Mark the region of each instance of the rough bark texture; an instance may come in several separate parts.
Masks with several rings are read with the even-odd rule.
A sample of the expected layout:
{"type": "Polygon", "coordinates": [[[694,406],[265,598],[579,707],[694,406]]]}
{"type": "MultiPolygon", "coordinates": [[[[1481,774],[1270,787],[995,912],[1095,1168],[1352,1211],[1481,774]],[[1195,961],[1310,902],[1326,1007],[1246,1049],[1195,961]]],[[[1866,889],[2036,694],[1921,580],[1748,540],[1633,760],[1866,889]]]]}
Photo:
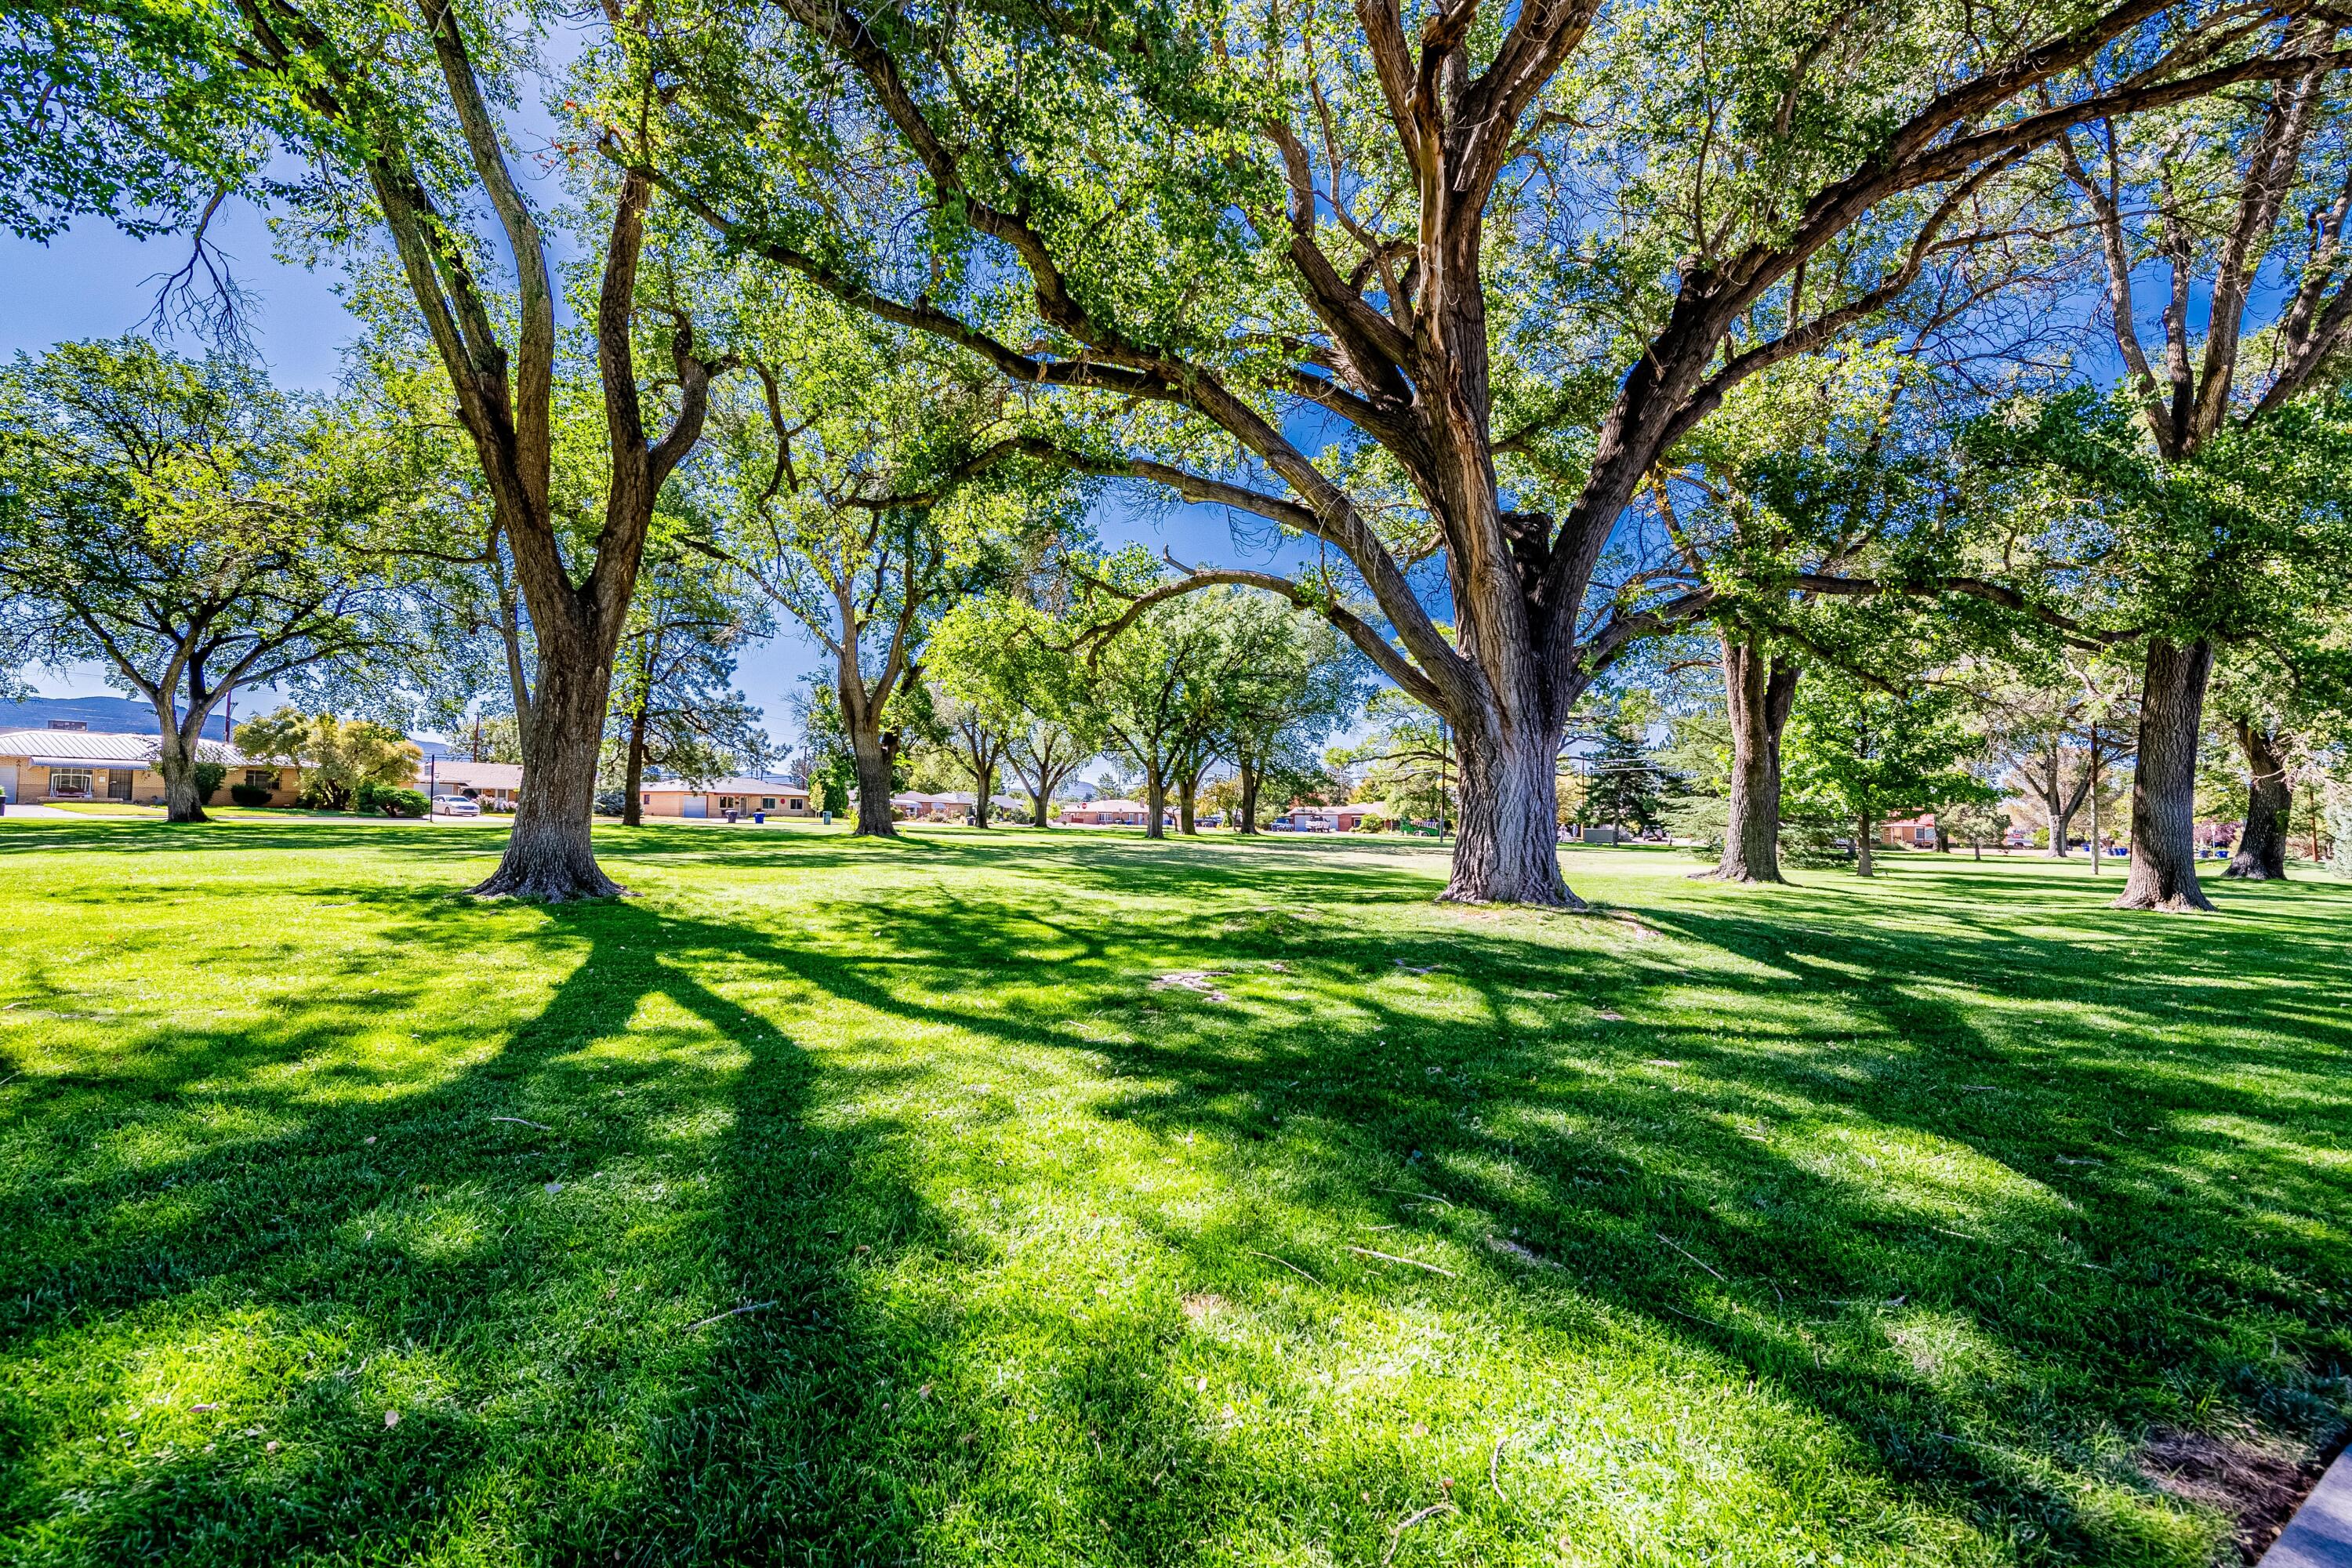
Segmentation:
{"type": "Polygon", "coordinates": [[[1200,784],[1206,770],[1206,763],[1181,766],[1177,770],[1173,780],[1178,799],[1178,830],[1181,835],[1188,837],[1197,836],[1196,811],[1200,784]]]}
{"type": "Polygon", "coordinates": [[[1146,834],[1148,838],[1161,839],[1166,837],[1164,826],[1164,812],[1167,795],[1167,781],[1161,770],[1155,766],[1146,770],[1146,804],[1147,813],[1146,834]]]}
{"type": "Polygon", "coordinates": [[[1033,826],[1044,829],[1051,829],[1051,820],[1048,813],[1049,798],[1045,794],[1033,787],[1026,791],[1032,799],[1034,818],[1033,826]]]}
{"type": "Polygon", "coordinates": [[[575,646],[570,629],[552,635],[542,626],[537,697],[529,744],[530,788],[519,797],[514,826],[498,870],[472,890],[481,897],[512,897],[550,901],[625,895],[627,890],[604,875],[596,864],[590,838],[598,757],[610,683],[610,647],[599,657],[575,646]]]}
{"type": "Polygon", "coordinates": [[[2043,854],[2050,858],[2069,858],[2072,817],[2083,805],[2091,785],[2087,770],[2069,790],[2064,781],[2065,748],[2054,740],[2036,761],[2038,765],[2021,768],[2045,814],[2049,842],[2043,854]]]}
{"type": "Polygon", "coordinates": [[[181,718],[176,702],[151,691],[151,700],[159,720],[157,770],[164,781],[167,821],[173,823],[198,823],[209,820],[199,797],[194,774],[202,727],[209,712],[208,704],[194,711],[193,727],[181,718]]]}
{"type": "Polygon", "coordinates": [[[1245,759],[1237,763],[1239,802],[1237,812],[1237,832],[1242,835],[1255,836],[1258,833],[1257,814],[1261,775],[1259,769],[1252,763],[1245,759]]]}
{"type": "Polygon", "coordinates": [[[1507,902],[1570,909],[1586,907],[1567,887],[1559,862],[1556,772],[1557,748],[1549,732],[1539,729],[1507,734],[1499,744],[1479,729],[1462,733],[1461,756],[1465,784],[1460,834],[1444,900],[1468,903],[1507,902]]]}
{"type": "Polygon", "coordinates": [[[167,821],[174,823],[196,823],[209,820],[201,802],[194,775],[194,758],[175,734],[166,731],[158,746],[158,770],[165,783],[167,821]]]}
{"type": "Polygon", "coordinates": [[[2318,80],[2326,66],[2273,58],[2289,43],[2215,66],[2207,28],[2186,28],[2178,52],[2038,114],[2042,89],[2151,24],[2157,4],[2102,5],[2054,37],[2032,27],[1954,72],[1929,101],[1891,118],[1842,173],[1784,192],[1786,219],[1703,233],[1672,301],[1629,363],[1594,432],[1586,478],[1559,518],[1506,509],[1496,458],[1570,417],[1580,399],[1508,436],[1495,431],[1489,318],[1482,243],[1488,222],[1517,223],[1515,198],[1495,199],[1560,114],[1549,86],[1602,10],[1599,0],[1559,0],[1483,15],[1475,4],[1407,14],[1397,4],[1355,5],[1358,30],[1333,44],[1376,78],[1390,121],[1375,160],[1397,171],[1414,213],[1411,233],[1339,217],[1362,258],[1326,250],[1333,191],[1354,179],[1317,162],[1310,116],[1276,111],[1261,122],[1287,187],[1286,280],[1319,323],[1280,366],[1252,355],[1247,385],[1168,346],[1153,317],[1129,318],[1088,279],[1108,264],[1088,226],[1035,222],[1036,213],[1075,210],[1091,193],[1050,189],[1056,174],[965,128],[963,96],[929,85],[953,79],[908,30],[853,0],[780,0],[781,7],[863,80],[897,138],[891,176],[919,177],[1024,271],[1045,322],[1083,350],[1045,356],[997,338],[927,294],[898,300],[864,276],[704,205],[705,216],[732,240],[885,320],[975,349],[1022,385],[1072,385],[1181,405],[1218,426],[1280,481],[1274,494],[1149,458],[1064,453],[1066,467],[1165,485],[1190,500],[1235,506],[1329,544],[1350,558],[1388,626],[1378,630],[1319,587],[1264,572],[1196,571],[1170,591],[1248,582],[1325,615],[1401,689],[1448,719],[1463,737],[1463,827],[1448,898],[1570,906],[1555,852],[1551,766],[1567,715],[1592,672],[1637,637],[1685,626],[1714,596],[1711,588],[1611,616],[1587,636],[1581,613],[1610,538],[1661,458],[1750,376],[1828,346],[1909,292],[1929,263],[2000,237],[1969,223],[1983,186],[2072,123],[2131,115],[2255,79],[2318,80]],[[1441,628],[1366,505],[1265,415],[1258,387],[1309,397],[1386,451],[1426,509],[1448,578],[1451,627],[1441,628]],[[1906,237],[1848,252],[1840,237],[1915,195],[1920,217],[1906,237]],[[1803,279],[1817,257],[1816,291],[1833,275],[1841,284],[1809,301],[1803,279]],[[1773,315],[1786,321],[1777,335],[1752,335],[1773,315]],[[1863,250],[1887,259],[1853,273],[1863,250]]]}
{"type": "Polygon", "coordinates": [[[641,704],[638,710],[632,715],[624,783],[623,826],[642,826],[641,796],[646,754],[646,739],[649,720],[641,704]]]}
{"type": "Polygon", "coordinates": [[[2101,731],[2095,718],[2090,732],[2085,770],[2085,782],[2090,819],[2089,844],[2090,871],[2095,876],[2102,874],[2103,832],[2098,796],[2099,767],[2101,757],[2101,731]]]}
{"type": "Polygon", "coordinates": [[[2212,910],[2198,881],[2194,846],[2195,772],[2204,696],[2212,659],[2212,645],[2200,641],[2184,646],[2151,638],[2146,660],[2131,816],[2132,850],[2126,886],[2114,908],[2179,911],[2212,910]]]}
{"type": "Polygon", "coordinates": [[[1744,883],[1784,881],[1777,858],[1782,784],[1781,743],[1801,672],[1797,665],[1765,655],[1748,644],[1725,638],[1720,647],[1734,748],[1728,818],[1724,850],[1717,867],[1703,877],[1744,883]]]}
{"type": "Polygon", "coordinates": [[[867,711],[847,723],[857,782],[857,822],[853,836],[897,837],[892,805],[895,736],[883,733],[877,711],[867,711]]]}
{"type": "Polygon", "coordinates": [[[2250,774],[2248,806],[2242,831],[2223,875],[2246,879],[2281,879],[2284,878],[2287,821],[2292,803],[2281,736],[2276,731],[2241,719],[2235,726],[2250,774]]]}
{"type": "Polygon", "coordinates": [[[1858,818],[1856,841],[1857,874],[1865,878],[1874,876],[1873,834],[1874,823],[1866,815],[1858,818]]]}

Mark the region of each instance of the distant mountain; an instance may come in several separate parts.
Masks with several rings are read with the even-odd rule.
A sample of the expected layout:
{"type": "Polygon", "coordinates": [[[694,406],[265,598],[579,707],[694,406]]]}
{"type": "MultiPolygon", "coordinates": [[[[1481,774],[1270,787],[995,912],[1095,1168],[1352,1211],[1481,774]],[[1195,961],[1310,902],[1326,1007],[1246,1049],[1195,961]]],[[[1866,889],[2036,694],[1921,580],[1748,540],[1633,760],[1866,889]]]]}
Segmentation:
{"type": "MultiPolygon", "coordinates": [[[[93,731],[121,733],[155,734],[162,732],[153,708],[144,700],[117,697],[79,697],[71,698],[36,698],[16,702],[0,702],[0,730],[45,729],[52,720],[79,722],[93,731]]],[[[228,739],[223,716],[216,712],[207,721],[205,734],[215,739],[228,739]]]]}
{"type": "MultiPolygon", "coordinates": [[[[0,702],[0,731],[47,728],[51,720],[79,722],[91,731],[136,734],[158,734],[161,731],[152,706],[144,700],[117,697],[77,697],[73,698],[34,698],[16,702],[0,702]]],[[[414,741],[426,756],[446,757],[459,754],[457,748],[440,741],[417,739],[414,741]]],[[[223,741],[229,739],[226,716],[216,710],[206,721],[205,735],[223,741]]],[[[243,716],[251,719],[257,710],[247,707],[243,716]]]]}

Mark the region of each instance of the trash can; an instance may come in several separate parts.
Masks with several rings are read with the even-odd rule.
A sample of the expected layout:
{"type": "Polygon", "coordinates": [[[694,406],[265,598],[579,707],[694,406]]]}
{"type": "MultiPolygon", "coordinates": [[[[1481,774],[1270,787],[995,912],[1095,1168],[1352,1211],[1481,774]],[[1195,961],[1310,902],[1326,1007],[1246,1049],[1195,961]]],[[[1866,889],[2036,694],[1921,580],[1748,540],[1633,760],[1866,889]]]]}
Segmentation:
{"type": "Polygon", "coordinates": [[[830,825],[833,818],[833,814],[830,809],[824,809],[820,816],[823,825],[830,825]]]}
{"type": "Polygon", "coordinates": [[[764,825],[764,810],[758,810],[753,812],[753,820],[756,825],[764,825]]]}
{"type": "Polygon", "coordinates": [[[729,809],[724,812],[724,821],[731,826],[739,821],[739,812],[734,809],[729,809]]]}

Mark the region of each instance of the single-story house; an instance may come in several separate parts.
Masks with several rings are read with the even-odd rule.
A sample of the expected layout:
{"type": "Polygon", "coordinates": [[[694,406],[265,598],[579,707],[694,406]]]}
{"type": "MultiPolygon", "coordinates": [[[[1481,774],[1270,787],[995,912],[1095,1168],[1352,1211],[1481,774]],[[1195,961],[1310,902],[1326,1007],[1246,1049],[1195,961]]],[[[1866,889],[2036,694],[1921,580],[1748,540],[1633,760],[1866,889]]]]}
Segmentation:
{"type": "MultiPolygon", "coordinates": [[[[908,790],[891,795],[893,810],[912,820],[968,823],[972,819],[976,795],[971,792],[929,793],[908,790]]],[[[1009,811],[1026,813],[1030,805],[1025,799],[1000,794],[991,795],[992,811],[998,813],[1009,811]]]]}
{"type": "Polygon", "coordinates": [[[489,809],[509,811],[515,808],[523,772],[520,764],[488,762],[475,762],[455,757],[426,757],[419,763],[414,786],[429,796],[461,795],[489,809]]]}
{"type": "MultiPolygon", "coordinates": [[[[1123,798],[1096,800],[1065,806],[1057,821],[1066,826],[1111,826],[1144,827],[1149,822],[1149,808],[1144,803],[1123,798]]],[[[1164,822],[1171,823],[1176,819],[1172,809],[1163,812],[1164,822]]]]}
{"type": "MultiPolygon", "coordinates": [[[[0,732],[0,798],[9,803],[53,801],[112,801],[129,804],[163,805],[166,787],[155,763],[160,736],[91,731],[53,723],[49,728],[0,732]]],[[[198,742],[199,761],[219,763],[229,770],[214,801],[225,802],[228,786],[243,784],[268,788],[270,805],[290,805],[299,794],[299,769],[250,760],[231,745],[208,739],[198,742]]]]}
{"type": "Polygon", "coordinates": [[[1383,807],[1375,803],[1328,807],[1296,805],[1286,815],[1294,832],[1353,832],[1366,817],[1386,821],[1383,807]]]}
{"type": "Polygon", "coordinates": [[[1883,823],[1880,826],[1881,842],[1887,847],[1932,850],[1936,846],[1936,817],[1932,812],[1916,816],[1883,823]]]}
{"type": "Polygon", "coordinates": [[[730,810],[747,816],[755,812],[798,817],[812,816],[810,792],[803,786],[738,776],[699,781],[672,779],[643,781],[640,791],[640,810],[643,816],[695,819],[721,817],[730,810]]]}

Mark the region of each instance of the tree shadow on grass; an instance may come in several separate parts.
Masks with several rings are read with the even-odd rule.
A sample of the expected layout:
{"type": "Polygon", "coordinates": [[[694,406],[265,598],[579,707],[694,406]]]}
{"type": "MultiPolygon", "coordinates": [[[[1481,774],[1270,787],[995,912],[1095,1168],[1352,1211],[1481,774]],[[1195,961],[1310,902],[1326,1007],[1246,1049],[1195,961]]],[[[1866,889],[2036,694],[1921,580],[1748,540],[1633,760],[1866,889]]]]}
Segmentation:
{"type": "Polygon", "coordinates": [[[1263,1234],[1171,1229],[1171,1246],[1283,1255],[1328,1278],[1359,1267],[1334,1248],[1344,1224],[1391,1226],[1454,1251],[1489,1288],[1597,1301],[1764,1374],[1863,1442],[1893,1480],[2085,1561],[2134,1561],[2164,1514],[2116,1503],[2151,1489],[2114,1435],[2228,1412],[2319,1441],[2340,1415],[2347,1335],[2326,1290],[2345,1271],[2343,1181],[2326,1153],[2352,1126],[2339,1103],[2344,1022],[2242,1044],[2201,1035],[2178,1068],[2150,1064],[2130,1031],[2245,1026],[2246,999],[2179,995],[2170,936],[2086,992],[2069,945],[1954,923],[1925,939],[1885,928],[1792,929],[1788,908],[1643,909],[1641,919],[1674,942],[1633,943],[1566,973],[1557,947],[1483,931],[1326,935],[1284,944],[1139,915],[1115,955],[1070,933],[1040,944],[1034,911],[905,899],[892,910],[888,960],[812,965],[810,979],[870,1010],[1087,1056],[1118,1086],[1101,1113],[1174,1140],[1211,1131],[1234,1152],[1234,1185],[1278,1186],[1263,1234]],[[1230,998],[1151,988],[1132,951],[1158,937],[1166,958],[1219,977],[1230,998]],[[2282,1157],[2254,1184],[2239,1173],[2249,1129],[2276,1139],[2282,1157]],[[1467,1017],[1430,1005],[1440,986],[1474,994],[1467,1017]],[[886,978],[902,964],[929,975],[919,998],[886,978]],[[1693,949],[1748,962],[1691,963],[1693,949]],[[2086,1515],[2083,1487],[2108,1491],[2086,1515]]]}
{"type": "MultiPolygon", "coordinates": [[[[1726,1407],[1799,1411],[1798,1436],[1736,1455],[1782,1496],[1819,1499],[1822,1444],[1883,1489],[1804,1515],[1836,1541],[1879,1542],[1888,1503],[1964,1521],[1984,1552],[2070,1562],[2186,1560],[2127,1445],[2147,1425],[2242,1416],[2295,1430],[2331,1419],[2342,1318],[2312,1291],[2343,1278],[2339,1019],[2305,1028],[2314,984],[2228,1003],[2162,995],[2176,952],[2123,952],[2087,991],[2068,942],[2008,933],[1954,888],[1932,932],[1906,939],[1833,889],[1635,905],[1638,923],[1426,910],[1427,878],[1270,856],[1246,884],[1142,846],[927,861],[1012,867],[1010,882],[895,884],[809,906],[803,935],[637,902],[497,917],[564,978],[450,1077],[407,1094],[351,1061],[331,1104],[278,1078],[392,1004],[305,992],[263,1045],[201,1029],[70,1085],[84,1121],[194,1088],[250,1121],[216,1143],[75,1176],[69,1142],[0,1219],[51,1248],[1,1282],[0,1358],[82,1359],[86,1394],[13,1396],[12,1532],[83,1496],[68,1547],[223,1561],[499,1554],[544,1561],[1189,1561],[1241,1538],[1376,1561],[1423,1467],[1474,1477],[1497,1428],[1564,1465],[1574,1452],[1536,1434],[1551,1368],[1595,1366],[1593,1345],[1665,1349],[1658,1380],[1707,1382],[1726,1407]],[[1076,1094],[1097,1126],[1193,1162],[1210,1196],[1192,1204],[1077,1182],[1079,1197],[1146,1236],[1214,1324],[1218,1295],[1280,1327],[1287,1351],[1251,1363],[1164,1300],[1109,1293],[1086,1316],[1009,1304],[982,1288],[1021,1263],[974,1215],[1016,1189],[940,1128],[942,1087],[915,1080],[946,1030],[1013,1078],[952,1117],[1022,1137],[1033,1095],[1076,1094]],[[1183,1374],[1233,1365],[1288,1398],[1333,1314],[1440,1323],[1498,1345],[1518,1384],[1460,1419],[1471,1463],[1416,1449],[1379,1405],[1309,1405],[1333,1425],[1298,1450],[1237,1447],[1183,1374]],[[245,1323],[271,1353],[218,1422],[265,1421],[287,1449],[101,1461],[97,1424],[136,1401],[142,1360],[184,1336],[219,1344],[245,1323]],[[2165,1026],[2183,1005],[2195,1029],[2280,1018],[2275,1043],[2209,1036],[2176,1068],[2117,1044],[2115,1025],[2165,1026]],[[1349,1251],[1360,1245],[1451,1268],[1453,1279],[1349,1251]],[[63,1297],[21,1288],[56,1263],[63,1297]],[[2279,1156],[2249,1184],[2254,1140],[2279,1156]]],[[[1517,1505],[1465,1485],[1458,1524],[1503,1560],[1549,1538],[1539,1471],[1517,1505]]],[[[457,900],[392,894],[376,906],[404,941],[461,942],[491,916],[457,900]]],[[[1086,1247],[1041,1222],[1028,1244],[1083,1268],[1086,1247]]]]}
{"type": "MultiPolygon", "coordinates": [[[[405,1562],[425,1557],[649,1563],[772,1561],[794,1539],[820,1558],[907,1543],[914,1522],[889,1506],[897,1473],[863,1464],[909,1347],[885,1335],[870,1285],[911,1249],[954,1250],[954,1233],[900,1182],[887,1119],[835,1115],[803,1045],[696,974],[742,934],[615,904],[554,911],[531,939],[564,973],[538,1009],[485,1044],[449,1022],[438,1047],[468,1065],[414,1092],[350,1059],[307,1079],[297,1071],[413,994],[336,997],[331,986],[291,999],[282,1026],[263,1032],[167,1029],[18,1102],[22,1126],[53,1141],[52,1158],[16,1161],[0,1231],[24,1243],[0,1267],[0,1343],[7,1451],[0,1531],[12,1561],[405,1562]],[[167,1405],[164,1391],[192,1384],[211,1394],[167,1405]]],[[[408,934],[447,939],[463,909],[418,899],[408,934]]]]}

